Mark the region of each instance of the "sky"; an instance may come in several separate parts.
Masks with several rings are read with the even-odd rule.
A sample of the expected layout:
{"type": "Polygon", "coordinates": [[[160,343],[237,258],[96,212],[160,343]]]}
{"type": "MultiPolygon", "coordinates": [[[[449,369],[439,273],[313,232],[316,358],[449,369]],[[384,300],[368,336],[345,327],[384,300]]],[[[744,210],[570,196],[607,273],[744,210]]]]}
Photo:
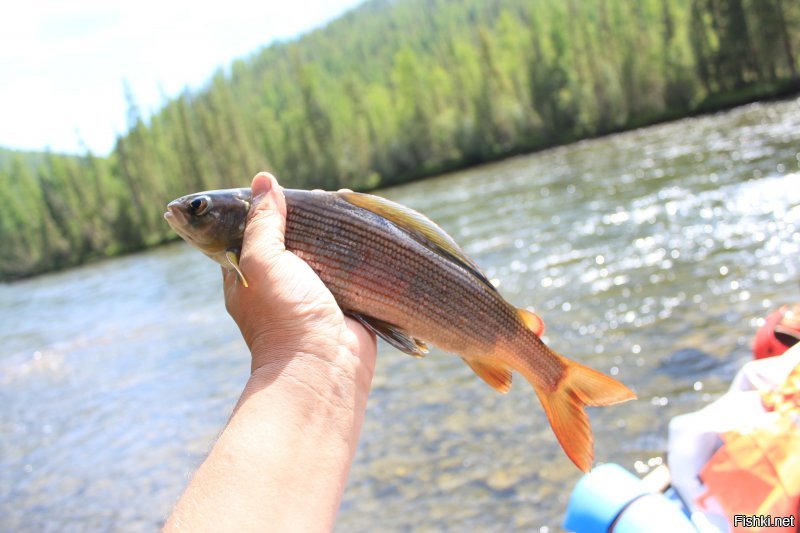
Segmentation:
{"type": "Polygon", "coordinates": [[[124,133],[126,126],[126,104],[123,87],[127,83],[144,114],[158,109],[164,97],[177,95],[186,87],[201,87],[219,67],[228,67],[234,59],[247,56],[276,40],[291,38],[321,25],[359,4],[363,0],[308,0],[304,1],[252,0],[193,1],[177,0],[34,0],[7,2],[0,8],[0,147],[29,150],[50,149],[57,152],[84,152],[87,147],[99,155],[108,155],[118,134],[124,133]]]}

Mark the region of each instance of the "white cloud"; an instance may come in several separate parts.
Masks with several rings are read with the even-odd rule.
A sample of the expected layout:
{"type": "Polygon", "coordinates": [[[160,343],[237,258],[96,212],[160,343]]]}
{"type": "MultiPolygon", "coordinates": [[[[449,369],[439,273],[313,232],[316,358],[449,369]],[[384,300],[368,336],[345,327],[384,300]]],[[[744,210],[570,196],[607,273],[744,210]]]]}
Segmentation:
{"type": "Polygon", "coordinates": [[[228,65],[235,58],[247,55],[277,39],[290,37],[320,25],[357,4],[360,0],[312,0],[304,2],[289,2],[233,0],[212,3],[206,2],[144,0],[112,2],[104,0],[38,0],[0,9],[0,146],[29,149],[42,149],[48,146],[57,151],[79,151],[77,130],[92,150],[104,154],[112,148],[115,135],[125,127],[125,106],[121,80],[127,80],[142,108],[151,111],[161,104],[161,87],[167,95],[176,95],[187,85],[195,87],[207,80],[218,67],[228,65]]]}

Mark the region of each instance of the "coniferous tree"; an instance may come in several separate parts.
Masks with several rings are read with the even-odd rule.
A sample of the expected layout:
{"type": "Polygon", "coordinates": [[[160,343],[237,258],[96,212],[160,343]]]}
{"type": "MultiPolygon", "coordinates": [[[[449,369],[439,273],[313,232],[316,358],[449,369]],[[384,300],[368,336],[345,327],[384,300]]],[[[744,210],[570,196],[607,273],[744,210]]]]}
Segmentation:
{"type": "Polygon", "coordinates": [[[164,204],[179,195],[198,190],[244,185],[257,170],[268,169],[278,174],[285,186],[372,189],[503,156],[685,114],[798,87],[798,48],[800,44],[800,3],[783,0],[455,0],[371,0],[327,26],[295,40],[276,43],[215,73],[204,86],[165,100],[160,110],[143,114],[127,85],[128,125],[109,157],[44,154],[10,155],[0,149],[0,195],[7,209],[0,213],[0,276],[15,276],[75,264],[97,256],[135,250],[175,237],[162,219],[164,204]]]}

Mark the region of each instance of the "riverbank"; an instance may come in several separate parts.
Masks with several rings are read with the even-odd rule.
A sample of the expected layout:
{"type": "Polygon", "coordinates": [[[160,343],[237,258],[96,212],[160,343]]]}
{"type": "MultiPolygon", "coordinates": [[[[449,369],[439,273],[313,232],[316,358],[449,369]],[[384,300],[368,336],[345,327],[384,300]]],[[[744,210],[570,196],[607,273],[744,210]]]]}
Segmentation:
{"type": "Polygon", "coordinates": [[[423,173],[406,175],[394,180],[389,180],[379,188],[413,182],[465,169],[522,155],[529,155],[556,147],[617,134],[670,122],[733,110],[738,107],[760,102],[766,103],[793,100],[800,96],[800,80],[785,80],[777,83],[753,85],[725,94],[715,94],[703,99],[685,111],[670,111],[652,115],[643,115],[622,126],[579,135],[572,134],[548,138],[536,137],[523,145],[507,151],[486,157],[455,161],[423,173]]]}
{"type": "MultiPolygon", "coordinates": [[[[617,128],[584,136],[569,136],[558,139],[549,139],[537,138],[525,146],[492,156],[480,159],[454,161],[435,170],[388,179],[380,188],[395,186],[419,181],[522,155],[530,155],[559,146],[567,145],[667,123],[732,110],[740,106],[760,102],[766,103],[795,100],[800,92],[800,82],[786,82],[774,85],[749,87],[740,91],[723,96],[715,96],[699,102],[688,114],[679,116],[674,113],[666,113],[649,117],[642,117],[624,128],[617,128]]],[[[38,275],[92,263],[143,251],[155,247],[178,241],[179,237],[168,230],[165,225],[162,238],[149,242],[130,243],[126,246],[118,244],[109,247],[102,251],[97,251],[81,259],[62,256],[60,262],[51,264],[39,263],[36,267],[26,271],[15,270],[6,263],[0,270],[0,283],[6,283],[38,275]]],[[[243,176],[240,183],[231,185],[244,186],[251,176],[243,176]]],[[[355,189],[364,192],[371,192],[379,189],[363,187],[355,189]]],[[[163,198],[164,205],[173,198],[163,198]]],[[[180,193],[197,192],[188,190],[180,193]]],[[[259,170],[254,168],[253,174],[259,170]]]]}

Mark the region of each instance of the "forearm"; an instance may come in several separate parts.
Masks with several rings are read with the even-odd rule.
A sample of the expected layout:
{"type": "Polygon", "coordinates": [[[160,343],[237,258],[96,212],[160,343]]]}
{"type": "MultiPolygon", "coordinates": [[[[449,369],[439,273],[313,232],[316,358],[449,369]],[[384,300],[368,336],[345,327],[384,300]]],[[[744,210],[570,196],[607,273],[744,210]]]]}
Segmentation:
{"type": "Polygon", "coordinates": [[[166,525],[165,530],[283,530],[320,531],[332,528],[358,440],[374,366],[374,359],[361,360],[347,348],[340,347],[323,359],[308,353],[296,353],[259,368],[253,373],[229,422],[206,460],[197,472],[166,525]]]}

